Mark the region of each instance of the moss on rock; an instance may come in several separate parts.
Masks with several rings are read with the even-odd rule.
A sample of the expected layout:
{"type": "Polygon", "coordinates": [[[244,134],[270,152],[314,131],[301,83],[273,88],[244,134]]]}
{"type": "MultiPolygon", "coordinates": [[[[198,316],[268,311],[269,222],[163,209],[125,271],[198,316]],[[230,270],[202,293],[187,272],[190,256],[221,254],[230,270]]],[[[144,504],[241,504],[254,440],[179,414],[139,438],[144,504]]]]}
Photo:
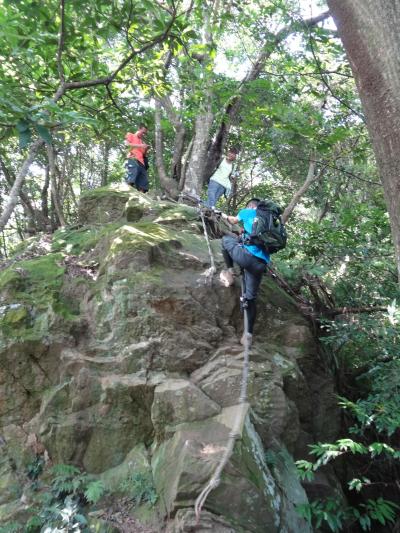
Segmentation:
{"type": "Polygon", "coordinates": [[[118,229],[123,223],[123,221],[119,222],[102,225],[97,224],[76,229],[72,229],[64,228],[56,231],[53,236],[52,249],[53,252],[60,252],[66,255],[80,255],[83,253],[92,251],[100,241],[118,229]]]}
{"type": "MultiPolygon", "coordinates": [[[[0,272],[0,390],[6,400],[0,413],[2,421],[34,433],[53,460],[83,465],[88,471],[99,474],[116,491],[129,472],[147,468],[146,446],[153,446],[152,465],[162,507],[174,514],[178,508],[189,508],[212,473],[232,428],[241,377],[240,357],[232,355],[235,338],[241,334],[242,323],[238,308],[239,285],[228,290],[206,283],[210,260],[196,209],[156,200],[124,185],[87,191],[81,198],[80,219],[90,226],[61,229],[54,234],[50,252],[34,259],[22,260],[0,272]],[[194,370],[200,376],[193,386],[194,370]]],[[[288,400],[288,388],[300,394],[296,359],[315,350],[307,323],[299,314],[293,301],[269,279],[265,279],[260,299],[248,392],[258,435],[250,422],[241,428],[242,435],[224,472],[221,487],[212,493],[206,504],[215,514],[224,516],[238,531],[296,531],[285,524],[281,512],[293,513],[292,501],[280,489],[262,458],[262,430],[278,439],[290,430],[297,441],[297,412],[288,400]]],[[[5,472],[11,499],[18,495],[21,487],[13,486],[12,476],[5,472]]],[[[210,242],[218,266],[222,263],[219,240],[210,242]]],[[[308,413],[310,402],[306,387],[302,413],[308,413]]]]}
{"type": "Polygon", "coordinates": [[[10,267],[0,273],[0,293],[6,289],[9,291],[14,291],[19,290],[23,288],[23,277],[20,269],[16,270],[14,267],[10,267]]]}
{"type": "Polygon", "coordinates": [[[65,267],[62,263],[63,258],[61,254],[51,253],[31,260],[19,261],[18,267],[12,266],[1,273],[0,284],[0,298],[11,303],[3,307],[3,313],[0,313],[0,326],[2,333],[0,337],[0,346],[7,344],[13,339],[19,342],[39,340],[45,335],[49,328],[50,324],[54,324],[57,320],[57,316],[63,319],[73,319],[74,315],[67,302],[62,299],[61,291],[64,280],[65,267]]]}

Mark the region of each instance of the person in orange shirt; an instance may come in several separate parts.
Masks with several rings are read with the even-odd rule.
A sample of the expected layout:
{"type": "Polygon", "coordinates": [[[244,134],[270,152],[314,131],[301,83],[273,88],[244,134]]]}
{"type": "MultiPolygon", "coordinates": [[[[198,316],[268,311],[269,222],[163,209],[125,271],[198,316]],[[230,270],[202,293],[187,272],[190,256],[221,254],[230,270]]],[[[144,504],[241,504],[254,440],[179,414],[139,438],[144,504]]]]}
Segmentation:
{"type": "Polygon", "coordinates": [[[141,123],[137,132],[135,133],[127,133],[125,137],[125,142],[130,148],[128,155],[127,168],[127,173],[126,182],[141,192],[147,192],[149,188],[147,169],[147,160],[146,156],[150,146],[144,142],[144,137],[148,130],[145,124],[141,123]]]}

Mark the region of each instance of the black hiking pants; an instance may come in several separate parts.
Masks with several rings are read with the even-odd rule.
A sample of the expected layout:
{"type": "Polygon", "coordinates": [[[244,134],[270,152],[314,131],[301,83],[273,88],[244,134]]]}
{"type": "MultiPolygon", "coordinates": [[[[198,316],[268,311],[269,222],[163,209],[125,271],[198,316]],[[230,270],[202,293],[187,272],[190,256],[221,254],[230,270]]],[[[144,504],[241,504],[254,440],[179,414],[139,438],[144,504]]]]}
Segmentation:
{"type": "Polygon", "coordinates": [[[244,270],[245,288],[245,296],[248,306],[247,310],[248,314],[248,332],[252,334],[256,317],[256,298],[262,278],[262,276],[266,269],[266,262],[253,255],[240,243],[238,238],[231,236],[224,236],[222,239],[222,253],[227,267],[232,268],[234,263],[238,264],[244,270]]]}

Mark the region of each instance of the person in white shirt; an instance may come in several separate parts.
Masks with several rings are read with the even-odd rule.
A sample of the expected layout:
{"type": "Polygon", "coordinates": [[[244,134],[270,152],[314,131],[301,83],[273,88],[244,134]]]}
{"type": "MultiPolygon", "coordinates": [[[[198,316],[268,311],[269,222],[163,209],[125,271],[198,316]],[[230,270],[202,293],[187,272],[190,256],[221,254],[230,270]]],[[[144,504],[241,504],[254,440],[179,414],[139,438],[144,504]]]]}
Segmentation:
{"type": "Polygon", "coordinates": [[[211,177],[208,186],[206,206],[212,209],[214,209],[219,199],[222,195],[229,196],[231,189],[231,183],[230,178],[233,171],[233,163],[236,159],[238,151],[234,147],[228,150],[225,159],[224,157],[211,177]]]}

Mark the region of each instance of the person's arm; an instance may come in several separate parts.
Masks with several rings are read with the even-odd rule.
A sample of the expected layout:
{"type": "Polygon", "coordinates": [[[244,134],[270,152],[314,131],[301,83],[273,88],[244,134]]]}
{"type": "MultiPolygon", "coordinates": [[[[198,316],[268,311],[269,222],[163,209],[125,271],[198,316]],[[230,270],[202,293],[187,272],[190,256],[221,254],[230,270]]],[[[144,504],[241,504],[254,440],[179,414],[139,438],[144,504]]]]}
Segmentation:
{"type": "Polygon", "coordinates": [[[134,135],[132,135],[128,133],[125,138],[125,141],[127,145],[133,148],[143,148],[147,150],[151,147],[147,144],[143,143],[138,143],[137,140],[138,138],[134,135]]]}
{"type": "Polygon", "coordinates": [[[239,220],[237,216],[232,216],[224,214],[226,213],[221,213],[221,217],[222,219],[227,221],[231,224],[238,224],[239,222],[239,220]]]}
{"type": "Polygon", "coordinates": [[[146,149],[146,152],[150,147],[150,145],[146,144],[136,144],[132,143],[127,140],[126,139],[126,144],[131,147],[134,148],[142,148],[146,149]]]}

